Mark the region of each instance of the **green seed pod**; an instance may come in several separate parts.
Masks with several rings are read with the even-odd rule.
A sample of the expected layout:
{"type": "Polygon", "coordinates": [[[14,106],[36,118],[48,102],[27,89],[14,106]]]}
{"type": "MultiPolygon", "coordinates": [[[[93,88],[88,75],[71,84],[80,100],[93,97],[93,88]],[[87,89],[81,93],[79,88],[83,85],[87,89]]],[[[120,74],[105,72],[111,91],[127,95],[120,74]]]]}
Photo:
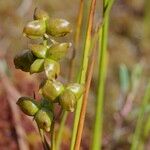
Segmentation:
{"type": "Polygon", "coordinates": [[[64,57],[66,54],[68,50],[68,49],[71,45],[71,43],[58,43],[56,44],[52,44],[48,50],[47,51],[47,55],[46,53],[47,58],[49,58],[57,61],[64,57]]]}
{"type": "Polygon", "coordinates": [[[34,20],[48,20],[49,18],[49,17],[48,13],[41,9],[37,8],[35,8],[34,15],[34,20]]]}
{"type": "Polygon", "coordinates": [[[72,83],[72,84],[67,85],[66,89],[67,89],[71,91],[75,94],[77,100],[78,99],[82,96],[84,90],[84,86],[80,84],[76,83],[72,83]]]}
{"type": "Polygon", "coordinates": [[[40,104],[38,102],[31,98],[27,97],[22,97],[18,99],[17,104],[17,106],[18,104],[20,108],[26,115],[30,116],[34,116],[37,111],[39,110],[40,104]]]}
{"type": "Polygon", "coordinates": [[[50,131],[51,124],[53,119],[53,113],[49,110],[45,108],[41,108],[35,115],[35,118],[34,118],[39,128],[40,128],[48,132],[50,131]]]}
{"type": "Polygon", "coordinates": [[[30,50],[25,50],[21,52],[16,55],[14,59],[14,62],[16,69],[21,69],[22,71],[29,72],[30,71],[30,67],[33,62],[34,62],[36,58],[32,53],[30,50]]]}
{"type": "Polygon", "coordinates": [[[66,89],[63,93],[62,91],[62,93],[59,97],[59,102],[62,107],[64,110],[73,112],[75,108],[76,102],[77,100],[73,92],[69,90],[66,89]]]}
{"type": "Polygon", "coordinates": [[[31,74],[36,73],[42,72],[44,69],[44,59],[36,59],[33,63],[30,68],[30,72],[31,74]]]}
{"type": "Polygon", "coordinates": [[[25,27],[23,31],[24,35],[31,39],[37,39],[42,37],[45,33],[46,29],[46,25],[44,20],[36,20],[29,22],[25,27]]]}
{"type": "Polygon", "coordinates": [[[45,59],[44,64],[45,73],[48,79],[58,78],[56,77],[59,75],[60,71],[60,64],[57,62],[53,60],[49,59],[45,59]]]}
{"type": "Polygon", "coordinates": [[[31,44],[30,43],[29,48],[32,52],[37,58],[45,58],[47,50],[47,46],[40,44],[31,44]]]}
{"type": "Polygon", "coordinates": [[[46,80],[45,82],[41,84],[40,89],[40,91],[39,91],[43,96],[45,98],[53,102],[54,102],[58,101],[55,99],[61,94],[64,89],[64,88],[61,82],[55,80],[51,81],[52,80],[46,80]]]}
{"type": "Polygon", "coordinates": [[[50,18],[46,23],[46,30],[47,34],[52,35],[50,36],[58,37],[65,36],[66,34],[71,32],[71,30],[70,23],[67,21],[63,19],[61,19],[55,18],[57,19],[53,18],[50,18]]]}

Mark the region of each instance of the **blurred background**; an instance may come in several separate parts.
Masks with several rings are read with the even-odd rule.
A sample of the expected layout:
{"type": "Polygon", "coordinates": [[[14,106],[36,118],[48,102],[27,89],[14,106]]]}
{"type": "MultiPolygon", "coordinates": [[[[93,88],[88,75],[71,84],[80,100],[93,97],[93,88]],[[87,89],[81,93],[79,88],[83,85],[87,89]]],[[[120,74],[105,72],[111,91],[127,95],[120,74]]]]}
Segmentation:
{"type": "MultiPolygon", "coordinates": [[[[126,150],[130,149],[133,134],[134,134],[137,121],[142,106],[142,102],[150,75],[150,0],[116,0],[110,15],[110,21],[108,45],[108,64],[106,85],[104,105],[104,119],[103,142],[103,149],[108,150],[126,150]]],[[[21,145],[26,149],[37,150],[41,150],[42,148],[38,133],[34,123],[31,119],[20,112],[15,103],[20,95],[25,96],[33,96],[34,91],[37,94],[40,81],[44,77],[35,74],[31,75],[14,68],[13,59],[17,52],[28,48],[28,43],[33,42],[22,35],[22,31],[25,24],[33,18],[34,8],[39,7],[48,12],[50,16],[67,19],[72,24],[73,32],[64,39],[58,39],[61,41],[68,41],[73,43],[77,17],[79,6],[79,0],[49,0],[45,1],[41,0],[0,0],[0,150],[19,150],[19,145],[23,137],[24,141],[21,145]]],[[[86,150],[90,149],[91,139],[95,109],[96,92],[97,86],[98,69],[95,65],[95,69],[88,101],[88,105],[81,149],[86,150]]],[[[150,112],[150,102],[144,109],[143,126],[139,149],[150,150],[150,122],[149,118],[150,112]]],[[[63,137],[62,149],[67,150],[70,142],[73,118],[72,114],[70,114],[67,120],[67,124],[64,130],[63,137]]],[[[69,67],[69,60],[72,54],[72,48],[62,63],[62,67],[60,80],[66,81],[68,77],[69,67]]],[[[80,46],[76,53],[76,59],[74,79],[81,63],[82,51],[82,41],[85,25],[83,21],[82,28],[82,33],[80,39],[80,46]]],[[[101,15],[101,0],[97,0],[97,8],[95,18],[95,23],[101,15]]],[[[85,6],[89,3],[85,1],[85,6]]]]}

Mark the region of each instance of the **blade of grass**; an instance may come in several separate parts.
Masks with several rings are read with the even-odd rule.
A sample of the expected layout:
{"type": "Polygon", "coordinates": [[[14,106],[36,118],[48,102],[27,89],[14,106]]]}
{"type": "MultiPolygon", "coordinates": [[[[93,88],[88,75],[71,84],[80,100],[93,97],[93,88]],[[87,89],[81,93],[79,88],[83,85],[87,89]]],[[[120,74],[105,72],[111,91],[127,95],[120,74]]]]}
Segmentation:
{"type": "Polygon", "coordinates": [[[131,146],[131,150],[137,150],[138,148],[139,142],[141,138],[142,128],[143,130],[142,126],[143,128],[144,115],[145,109],[150,99],[150,81],[149,81],[146,89],[144,97],[142,102],[140,111],[137,122],[135,130],[132,141],[131,146]]]}
{"type": "Polygon", "coordinates": [[[104,0],[103,5],[103,11],[105,11],[105,8],[109,7],[108,8],[110,9],[106,9],[107,11],[107,13],[104,12],[104,13],[105,15],[102,28],[103,29],[99,30],[99,41],[100,45],[99,50],[99,58],[100,56],[99,63],[99,71],[98,88],[97,95],[96,108],[95,117],[94,126],[92,142],[92,150],[97,150],[101,149],[102,141],[102,134],[103,116],[103,110],[104,92],[105,85],[106,73],[106,69],[107,49],[107,43],[108,33],[109,17],[109,13],[111,9],[111,7],[114,1],[112,0],[104,0]]]}
{"type": "MultiPolygon", "coordinates": [[[[85,41],[83,51],[84,51],[82,63],[81,67],[81,71],[79,73],[80,77],[79,75],[79,83],[84,84],[86,79],[86,75],[88,64],[89,58],[89,54],[91,42],[91,35],[93,20],[94,13],[96,0],[92,0],[91,2],[89,16],[88,20],[88,24],[86,32],[85,41]]],[[[71,142],[71,150],[75,149],[74,148],[76,137],[78,125],[80,113],[81,112],[82,98],[84,97],[81,97],[78,102],[77,105],[75,113],[75,117],[74,121],[73,132],[71,142]]]]}
{"type": "Polygon", "coordinates": [[[78,14],[77,23],[75,35],[74,40],[75,45],[73,51],[72,57],[70,61],[69,72],[69,80],[70,82],[73,78],[74,70],[75,59],[76,51],[78,49],[79,43],[79,39],[81,31],[81,27],[83,16],[83,7],[84,1],[82,0],[80,0],[79,10],[78,14]]]}
{"type": "MultiPolygon", "coordinates": [[[[87,80],[85,88],[86,89],[83,99],[81,111],[79,121],[77,132],[76,140],[75,145],[75,150],[78,150],[81,142],[82,135],[84,123],[86,111],[87,102],[88,96],[90,85],[91,80],[93,72],[94,65],[96,56],[95,50],[96,44],[98,37],[98,30],[102,29],[101,28],[101,25],[103,24],[98,24],[98,26],[96,27],[94,35],[91,41],[91,48],[90,48],[91,50],[94,49],[92,56],[92,57],[91,61],[92,60],[89,68],[87,80]]],[[[104,15],[104,19],[105,21],[105,16],[110,8],[111,8],[109,4],[108,6],[110,7],[106,7],[104,15]]]]}
{"type": "Polygon", "coordinates": [[[150,23],[150,10],[149,12],[150,8],[150,1],[149,0],[145,0],[145,10],[144,14],[145,12],[144,17],[144,32],[145,36],[144,34],[145,38],[150,38],[150,27],[149,29],[150,23]]]}
{"type": "Polygon", "coordinates": [[[78,150],[80,149],[80,145],[82,136],[83,129],[85,117],[86,112],[87,102],[89,92],[92,78],[94,67],[95,62],[96,58],[95,60],[96,56],[96,52],[95,47],[92,55],[91,61],[89,65],[87,80],[85,88],[85,92],[83,97],[83,101],[81,110],[79,122],[77,132],[76,140],[75,144],[75,148],[73,149],[78,150]]]}

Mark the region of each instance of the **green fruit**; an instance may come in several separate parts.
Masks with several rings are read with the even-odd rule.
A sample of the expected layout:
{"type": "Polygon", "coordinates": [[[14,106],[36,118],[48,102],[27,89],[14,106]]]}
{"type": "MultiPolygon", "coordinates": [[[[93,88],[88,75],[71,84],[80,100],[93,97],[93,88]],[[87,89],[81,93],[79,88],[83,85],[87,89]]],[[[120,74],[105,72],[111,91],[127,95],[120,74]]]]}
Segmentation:
{"type": "Polygon", "coordinates": [[[53,18],[49,18],[51,19],[47,20],[46,25],[46,30],[47,34],[52,35],[50,36],[58,37],[65,36],[66,34],[71,32],[71,30],[70,23],[67,21],[63,19],[61,19],[55,18],[57,19],[53,18]]]}
{"type": "Polygon", "coordinates": [[[64,57],[66,54],[68,50],[68,49],[71,45],[71,43],[58,43],[56,44],[52,44],[48,50],[47,51],[47,55],[46,53],[47,58],[49,58],[57,61],[64,57]]]}
{"type": "Polygon", "coordinates": [[[45,58],[47,50],[47,46],[40,44],[31,44],[30,43],[29,48],[32,52],[37,58],[45,58]]]}
{"type": "Polygon", "coordinates": [[[59,97],[59,102],[62,107],[64,110],[73,112],[75,108],[77,99],[76,98],[73,92],[69,90],[66,90],[63,92],[62,93],[59,97]]]}
{"type": "Polygon", "coordinates": [[[46,29],[46,25],[44,20],[35,20],[30,22],[25,26],[25,27],[23,31],[24,35],[31,39],[37,39],[43,37],[43,36],[45,33],[46,29]]]}
{"type": "Polygon", "coordinates": [[[14,62],[16,69],[21,69],[22,71],[29,72],[30,71],[30,67],[33,62],[34,62],[36,58],[32,53],[32,52],[28,50],[25,50],[21,52],[16,55],[14,59],[14,62]]]}
{"type": "Polygon", "coordinates": [[[40,104],[38,102],[31,98],[27,97],[22,97],[18,99],[17,104],[17,106],[18,104],[20,108],[26,115],[33,116],[34,116],[37,111],[39,110],[40,104]]]}
{"type": "Polygon", "coordinates": [[[34,12],[34,19],[37,20],[48,20],[49,18],[49,17],[48,13],[41,9],[37,8],[36,8],[34,12]]]}
{"type": "Polygon", "coordinates": [[[84,86],[80,84],[76,83],[72,83],[72,84],[67,85],[66,89],[67,89],[71,91],[75,94],[77,100],[78,99],[82,96],[84,90],[84,86]]]}
{"type": "Polygon", "coordinates": [[[34,119],[35,119],[36,122],[39,128],[44,130],[48,132],[50,131],[51,124],[53,120],[53,113],[49,110],[45,108],[41,108],[36,114],[34,119]]]}
{"type": "Polygon", "coordinates": [[[60,64],[57,62],[53,60],[49,59],[45,59],[44,64],[45,73],[48,79],[58,78],[56,77],[59,75],[60,71],[60,64]]]}
{"type": "Polygon", "coordinates": [[[46,80],[40,87],[40,92],[43,96],[45,98],[53,102],[54,102],[58,101],[55,99],[61,94],[64,89],[64,88],[61,82],[54,80],[46,80]]]}
{"type": "Polygon", "coordinates": [[[36,73],[42,72],[44,69],[44,59],[36,59],[33,63],[30,68],[30,72],[31,74],[36,73]]]}

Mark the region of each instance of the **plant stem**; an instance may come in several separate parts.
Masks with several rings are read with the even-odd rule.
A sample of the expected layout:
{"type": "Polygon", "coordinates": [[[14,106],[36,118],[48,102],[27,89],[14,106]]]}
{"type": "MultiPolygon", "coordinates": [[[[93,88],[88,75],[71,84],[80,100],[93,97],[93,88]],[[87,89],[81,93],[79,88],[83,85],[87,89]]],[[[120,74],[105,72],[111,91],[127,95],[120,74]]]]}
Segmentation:
{"type": "Polygon", "coordinates": [[[76,139],[75,146],[75,150],[79,150],[80,148],[81,141],[83,129],[85,118],[87,103],[88,96],[90,88],[92,78],[94,67],[95,62],[96,58],[95,60],[96,56],[96,51],[95,49],[96,45],[94,48],[94,52],[93,50],[91,61],[89,65],[87,80],[85,88],[85,93],[84,93],[82,106],[80,116],[78,127],[76,139]]]}
{"type": "MultiPolygon", "coordinates": [[[[39,132],[41,139],[43,147],[44,150],[50,150],[49,144],[47,142],[44,136],[44,134],[43,130],[38,127],[39,132]]],[[[37,126],[38,126],[38,125],[37,124],[37,126]]]]}
{"type": "Polygon", "coordinates": [[[51,137],[51,150],[55,150],[55,118],[54,118],[51,125],[50,135],[51,137]]]}
{"type": "Polygon", "coordinates": [[[79,43],[79,39],[81,31],[81,27],[83,15],[83,3],[84,5],[83,0],[80,0],[79,10],[78,14],[77,23],[75,35],[74,39],[74,43],[75,45],[73,51],[72,57],[70,61],[70,64],[69,69],[70,67],[69,72],[69,80],[70,82],[73,78],[74,70],[75,59],[76,51],[78,49],[79,43]]]}
{"type": "Polygon", "coordinates": [[[56,150],[59,150],[60,149],[60,145],[62,140],[62,135],[65,124],[68,114],[68,112],[66,111],[64,111],[62,117],[59,128],[57,137],[56,146],[56,150]]]}
{"type": "Polygon", "coordinates": [[[108,33],[109,17],[109,13],[111,9],[110,9],[111,7],[113,3],[113,0],[104,0],[103,9],[104,12],[106,8],[110,8],[108,9],[106,9],[107,11],[107,13],[103,12],[103,16],[105,14],[104,18],[103,19],[103,25],[101,29],[99,31],[99,44],[100,42],[99,49],[99,71],[98,86],[97,97],[96,106],[95,119],[94,124],[94,128],[92,142],[92,150],[97,150],[101,149],[102,141],[102,134],[103,116],[103,110],[104,92],[106,76],[107,58],[107,43],[108,33]]]}
{"type": "Polygon", "coordinates": [[[144,17],[144,34],[145,38],[150,38],[150,28],[149,30],[150,22],[150,10],[149,12],[150,8],[150,1],[149,0],[145,0],[145,10],[144,14],[145,12],[144,17]]]}
{"type": "Polygon", "coordinates": [[[150,80],[147,86],[146,90],[141,106],[140,111],[137,122],[135,130],[133,137],[132,143],[131,146],[131,150],[137,150],[139,145],[139,141],[141,140],[141,136],[144,118],[145,107],[147,106],[150,99],[150,80]]]}
{"type": "MultiPolygon", "coordinates": [[[[69,72],[69,80],[70,82],[73,78],[74,70],[75,57],[76,49],[78,48],[79,44],[79,39],[81,31],[81,27],[83,15],[83,0],[80,0],[79,10],[78,15],[77,21],[77,25],[74,39],[75,47],[73,50],[73,55],[70,61],[69,72]]],[[[62,119],[60,125],[60,127],[58,131],[56,146],[56,150],[60,150],[59,149],[62,139],[62,134],[66,119],[68,115],[68,113],[66,110],[63,114],[62,119]]]]}
{"type": "Polygon", "coordinates": [[[83,15],[83,3],[84,5],[83,0],[80,0],[80,4],[78,16],[77,23],[77,27],[75,35],[75,41],[74,39],[75,43],[75,47],[78,48],[79,43],[79,39],[81,31],[81,27],[83,15]]]}
{"type": "MultiPolygon", "coordinates": [[[[86,75],[88,64],[89,59],[89,55],[91,43],[91,35],[93,20],[94,12],[95,8],[96,0],[92,0],[91,3],[89,16],[87,30],[86,29],[86,34],[84,46],[83,50],[84,50],[83,58],[81,67],[81,72],[79,72],[80,76],[79,79],[79,83],[84,84],[86,79],[86,75]]],[[[74,121],[73,132],[71,142],[71,150],[75,149],[74,148],[76,137],[78,125],[80,113],[81,112],[82,98],[84,97],[81,97],[77,103],[77,105],[75,113],[75,117],[74,121]]]]}

